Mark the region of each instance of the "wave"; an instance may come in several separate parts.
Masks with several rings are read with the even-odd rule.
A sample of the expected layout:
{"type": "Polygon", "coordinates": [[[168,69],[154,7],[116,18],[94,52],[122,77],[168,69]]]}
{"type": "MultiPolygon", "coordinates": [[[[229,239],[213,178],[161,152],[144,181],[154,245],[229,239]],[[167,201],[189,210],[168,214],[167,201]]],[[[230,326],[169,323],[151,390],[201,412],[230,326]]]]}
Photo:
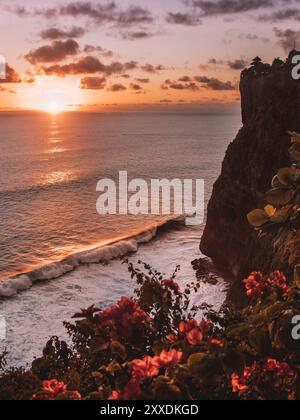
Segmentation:
{"type": "Polygon", "coordinates": [[[34,285],[41,282],[53,280],[62,277],[62,276],[75,270],[82,265],[92,264],[107,263],[115,259],[125,257],[138,251],[140,245],[148,243],[160,233],[168,229],[174,228],[184,224],[185,220],[185,216],[173,216],[165,219],[161,221],[146,227],[129,235],[116,239],[103,245],[83,250],[66,257],[60,261],[46,264],[35,270],[22,274],[18,276],[9,278],[0,282],[0,298],[10,298],[14,296],[19,292],[29,289],[34,285]]]}

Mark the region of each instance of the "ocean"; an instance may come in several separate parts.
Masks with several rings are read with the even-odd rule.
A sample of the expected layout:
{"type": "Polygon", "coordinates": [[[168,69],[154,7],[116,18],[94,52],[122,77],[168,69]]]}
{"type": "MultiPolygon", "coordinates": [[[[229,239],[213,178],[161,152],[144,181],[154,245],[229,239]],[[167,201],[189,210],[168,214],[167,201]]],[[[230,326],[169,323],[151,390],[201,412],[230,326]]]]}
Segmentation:
{"type": "MultiPolygon", "coordinates": [[[[0,293],[0,315],[5,317],[7,325],[7,339],[0,341],[0,348],[8,348],[10,365],[20,366],[39,354],[45,341],[55,334],[66,338],[61,321],[69,319],[75,311],[95,303],[102,307],[112,303],[121,296],[131,294],[134,288],[124,266],[119,260],[109,260],[109,264],[94,264],[102,254],[120,255],[120,249],[134,251],[133,262],[143,259],[168,275],[177,264],[183,265],[178,282],[190,281],[193,275],[190,262],[200,256],[199,243],[204,226],[188,227],[179,222],[158,231],[156,226],[164,226],[166,218],[161,216],[143,215],[99,215],[96,210],[96,202],[99,195],[96,190],[97,181],[104,178],[117,179],[120,171],[128,171],[128,178],[157,179],[205,179],[205,204],[209,200],[214,182],[219,175],[226,148],[242,124],[240,115],[223,115],[132,113],[64,113],[55,115],[35,112],[0,113],[1,141],[0,168],[0,293]],[[30,289],[26,281],[14,289],[10,279],[25,273],[34,273],[31,279],[38,280],[30,289]],[[70,255],[84,255],[79,262],[70,266],[70,255]]],[[[197,297],[217,306],[224,300],[224,283],[217,286],[203,286],[197,297]]]]}

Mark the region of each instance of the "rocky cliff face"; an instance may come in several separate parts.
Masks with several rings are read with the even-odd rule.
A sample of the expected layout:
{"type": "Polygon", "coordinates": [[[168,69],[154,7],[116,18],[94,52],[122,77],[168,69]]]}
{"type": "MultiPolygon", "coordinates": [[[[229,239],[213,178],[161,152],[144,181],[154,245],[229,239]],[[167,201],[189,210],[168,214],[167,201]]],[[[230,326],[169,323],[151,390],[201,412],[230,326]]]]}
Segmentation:
{"type": "Polygon", "coordinates": [[[201,243],[201,251],[212,259],[233,282],[231,293],[232,297],[238,298],[242,279],[251,271],[261,269],[268,271],[276,264],[278,268],[286,268],[286,260],[291,258],[296,253],[295,244],[291,245],[290,241],[294,241],[298,234],[288,238],[289,242],[282,242],[280,235],[264,241],[258,241],[256,234],[249,225],[246,217],[248,212],[264,205],[263,195],[270,187],[270,183],[278,168],[290,164],[289,152],[290,140],[287,130],[300,131],[300,83],[291,78],[291,59],[295,52],[289,56],[285,63],[275,59],[272,66],[261,63],[259,59],[255,60],[252,67],[242,73],[240,87],[242,102],[242,116],[243,126],[236,138],[229,146],[224,160],[221,174],[215,185],[208,209],[208,216],[207,223],[201,243]]]}

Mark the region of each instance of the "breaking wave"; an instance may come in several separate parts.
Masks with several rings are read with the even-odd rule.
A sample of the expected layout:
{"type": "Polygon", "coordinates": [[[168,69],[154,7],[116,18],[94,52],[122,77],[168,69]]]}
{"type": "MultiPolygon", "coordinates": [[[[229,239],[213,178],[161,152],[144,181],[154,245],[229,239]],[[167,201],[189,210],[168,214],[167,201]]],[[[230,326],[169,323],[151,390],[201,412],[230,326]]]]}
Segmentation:
{"type": "Polygon", "coordinates": [[[148,243],[160,233],[168,229],[175,228],[185,223],[185,216],[178,216],[165,219],[161,221],[146,227],[138,232],[134,232],[130,235],[118,239],[106,244],[77,252],[59,261],[46,264],[39,268],[21,275],[9,278],[0,282],[0,298],[10,298],[14,296],[19,292],[29,289],[35,284],[40,282],[54,280],[62,276],[75,270],[80,266],[90,264],[107,263],[115,259],[124,257],[137,252],[140,245],[148,243]]]}

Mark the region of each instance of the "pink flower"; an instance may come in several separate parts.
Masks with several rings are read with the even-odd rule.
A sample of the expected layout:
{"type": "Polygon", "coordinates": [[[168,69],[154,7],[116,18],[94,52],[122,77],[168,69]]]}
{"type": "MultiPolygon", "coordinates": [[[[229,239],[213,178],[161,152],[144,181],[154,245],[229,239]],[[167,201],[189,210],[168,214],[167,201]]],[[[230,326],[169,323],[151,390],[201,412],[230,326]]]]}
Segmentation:
{"type": "Polygon", "coordinates": [[[250,276],[246,279],[243,281],[245,285],[247,292],[246,291],[247,296],[253,298],[258,299],[263,296],[266,286],[266,285],[263,278],[263,274],[259,272],[252,272],[250,276]]]}
{"type": "Polygon", "coordinates": [[[209,321],[203,320],[202,320],[199,325],[200,329],[203,334],[203,335],[207,335],[210,330],[211,327],[211,323],[209,321]]]}
{"type": "Polygon", "coordinates": [[[43,381],[42,383],[42,387],[41,391],[37,394],[33,395],[32,398],[34,400],[54,400],[58,398],[59,397],[65,397],[66,399],[73,400],[81,400],[81,395],[76,391],[72,391],[72,392],[67,390],[67,386],[62,382],[58,382],[57,380],[50,380],[48,381],[43,381]]]}
{"type": "Polygon", "coordinates": [[[249,367],[245,367],[243,375],[233,374],[232,377],[232,388],[234,393],[239,393],[243,399],[256,400],[274,399],[279,400],[292,400],[296,398],[295,387],[297,378],[297,374],[291,368],[287,363],[277,361],[277,360],[269,358],[267,360],[259,362],[255,362],[249,367]]]}
{"type": "Polygon", "coordinates": [[[133,376],[140,378],[153,377],[157,376],[159,374],[160,364],[160,359],[157,357],[151,358],[153,357],[147,356],[142,360],[137,359],[132,362],[133,366],[132,373],[133,371],[133,376]]]}
{"type": "Polygon", "coordinates": [[[103,311],[96,316],[98,323],[107,323],[112,322],[115,327],[117,331],[119,336],[124,336],[128,339],[134,338],[136,332],[136,328],[141,325],[148,323],[150,323],[151,319],[140,307],[137,301],[126,297],[122,297],[119,302],[115,305],[103,311]]]}
{"type": "Polygon", "coordinates": [[[272,273],[268,278],[263,276],[263,274],[259,272],[254,272],[246,279],[244,281],[247,296],[253,298],[257,300],[261,298],[266,292],[272,292],[272,290],[282,291],[285,295],[288,291],[287,284],[287,280],[284,274],[278,270],[272,273]]]}
{"type": "Polygon", "coordinates": [[[210,344],[220,347],[223,347],[223,342],[220,340],[209,338],[209,340],[208,340],[210,344]]]}
{"type": "Polygon", "coordinates": [[[179,364],[182,358],[183,354],[183,353],[174,349],[172,349],[168,352],[165,350],[162,351],[160,355],[160,362],[161,366],[166,367],[173,367],[179,364]]]}
{"type": "Polygon", "coordinates": [[[189,332],[195,328],[197,328],[197,321],[195,320],[190,320],[186,322],[182,321],[179,326],[179,330],[181,334],[185,334],[189,332]]]}
{"type": "Polygon", "coordinates": [[[270,284],[273,285],[274,285],[283,290],[286,290],[287,288],[287,280],[284,274],[278,270],[271,274],[271,279],[269,279],[270,284]]]}
{"type": "Polygon", "coordinates": [[[50,380],[48,381],[43,381],[42,384],[42,390],[50,394],[54,397],[57,396],[57,395],[67,391],[67,387],[63,382],[59,382],[56,380],[50,380]]]}
{"type": "Polygon", "coordinates": [[[169,343],[174,344],[178,341],[179,337],[177,335],[171,334],[167,336],[167,341],[168,339],[169,343]]]}
{"type": "Polygon", "coordinates": [[[202,344],[203,340],[203,334],[199,330],[195,328],[187,334],[187,340],[189,344],[194,346],[202,344]]]}
{"type": "Polygon", "coordinates": [[[121,398],[121,392],[119,391],[113,391],[111,395],[108,399],[109,400],[120,400],[121,398]]]}

